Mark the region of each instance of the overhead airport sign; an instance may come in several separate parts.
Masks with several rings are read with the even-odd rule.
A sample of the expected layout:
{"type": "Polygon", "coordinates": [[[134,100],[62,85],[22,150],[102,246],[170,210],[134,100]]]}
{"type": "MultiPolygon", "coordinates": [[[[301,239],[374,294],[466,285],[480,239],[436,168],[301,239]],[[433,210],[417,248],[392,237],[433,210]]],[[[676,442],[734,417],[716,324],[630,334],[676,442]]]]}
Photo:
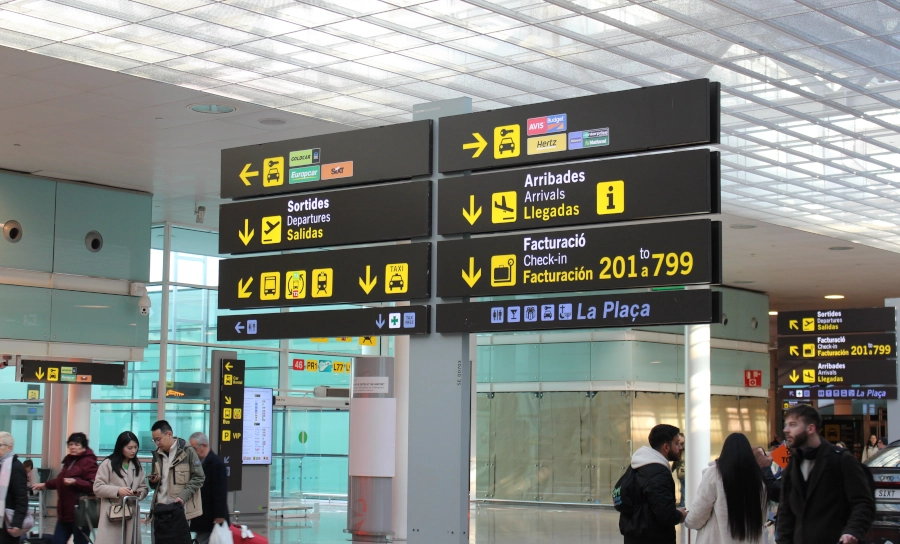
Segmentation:
{"type": "Polygon", "coordinates": [[[778,387],[778,395],[780,399],[803,399],[807,400],[816,399],[879,399],[897,400],[898,388],[895,384],[886,386],[863,386],[859,387],[837,386],[811,386],[807,388],[778,387]]]}
{"type": "Polygon", "coordinates": [[[894,333],[873,333],[844,335],[840,334],[826,334],[810,336],[779,337],[778,344],[778,357],[779,361],[803,359],[887,359],[896,357],[896,339],[894,333]]]}
{"type": "Polygon", "coordinates": [[[713,323],[720,323],[722,310],[721,294],[707,289],[564,297],[468,303],[442,304],[437,306],[436,333],[506,332],[563,329],[584,329],[713,323]]]}
{"type": "Polygon", "coordinates": [[[264,252],[408,239],[430,235],[431,221],[431,181],[418,181],[304,194],[286,197],[245,201],[222,205],[220,209],[219,252],[225,254],[264,252]]]}
{"type": "Polygon", "coordinates": [[[873,308],[825,310],[815,310],[778,313],[778,335],[800,335],[813,333],[826,334],[835,334],[865,332],[875,332],[894,331],[896,327],[895,322],[895,307],[877,307],[873,308]]]}
{"type": "Polygon", "coordinates": [[[897,384],[897,366],[895,361],[889,360],[853,360],[847,361],[814,360],[810,361],[783,361],[778,364],[778,384],[791,386],[816,384],[821,385],[843,385],[880,384],[888,385],[897,384]]]}
{"type": "Polygon", "coordinates": [[[519,294],[598,290],[714,283],[719,283],[721,276],[721,223],[708,220],[683,221],[518,234],[439,242],[437,254],[437,295],[443,297],[492,296],[519,294]]]}
{"type": "Polygon", "coordinates": [[[218,308],[223,309],[238,309],[395,301],[430,298],[430,243],[392,245],[221,260],[219,264],[218,308]]]}
{"type": "Polygon", "coordinates": [[[601,161],[573,163],[554,166],[541,166],[444,180],[439,185],[438,233],[442,235],[468,233],[481,233],[612,222],[661,217],[719,212],[720,202],[718,153],[703,149],[689,151],[601,161]]]}
{"type": "Polygon", "coordinates": [[[679,147],[719,142],[719,84],[701,79],[692,81],[650,87],[442,118],[439,127],[439,172],[446,172],[500,168],[679,147]]]}
{"type": "Polygon", "coordinates": [[[218,316],[217,336],[219,341],[265,340],[271,339],[333,337],[342,336],[358,336],[362,339],[373,339],[378,336],[411,335],[430,333],[430,306],[403,306],[319,311],[218,316]]]}
{"type": "Polygon", "coordinates": [[[227,487],[229,491],[236,491],[241,490],[242,480],[242,464],[244,432],[244,424],[245,364],[244,360],[226,360],[221,361],[218,406],[218,413],[219,443],[218,454],[227,468],[227,487]]]}
{"type": "Polygon", "coordinates": [[[18,381],[34,383],[52,383],[123,386],[127,384],[126,365],[121,363],[60,362],[56,361],[22,360],[19,370],[18,381]]]}
{"type": "Polygon", "coordinates": [[[374,128],[350,131],[223,150],[221,157],[221,197],[233,199],[300,192],[316,189],[404,179],[431,174],[432,121],[426,120],[374,128]]]}

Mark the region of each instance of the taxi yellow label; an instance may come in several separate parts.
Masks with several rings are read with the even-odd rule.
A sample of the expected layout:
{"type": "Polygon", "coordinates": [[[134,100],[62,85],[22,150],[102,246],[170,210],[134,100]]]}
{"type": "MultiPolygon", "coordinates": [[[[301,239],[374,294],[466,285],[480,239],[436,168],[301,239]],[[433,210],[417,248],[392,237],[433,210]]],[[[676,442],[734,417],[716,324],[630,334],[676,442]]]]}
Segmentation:
{"type": "Polygon", "coordinates": [[[520,144],[521,140],[521,130],[519,124],[494,127],[493,150],[495,159],[502,159],[518,157],[520,154],[521,148],[520,144]]]}
{"type": "Polygon", "coordinates": [[[333,282],[333,268],[324,268],[322,269],[312,269],[312,281],[314,282],[312,288],[312,298],[327,298],[332,296],[333,282]]]}
{"type": "Polygon", "coordinates": [[[385,268],[385,293],[389,294],[400,293],[406,293],[408,290],[408,285],[409,267],[408,263],[394,263],[392,264],[387,264],[385,268]]]}
{"type": "Polygon", "coordinates": [[[262,244],[277,244],[281,242],[282,236],[282,216],[268,216],[262,218],[262,244]]]}
{"type": "Polygon", "coordinates": [[[261,274],[261,283],[260,300],[278,300],[280,297],[280,272],[265,272],[261,274]]]}
{"type": "Polygon", "coordinates": [[[516,191],[506,191],[492,194],[492,201],[491,216],[493,224],[504,223],[514,223],[517,218],[517,195],[516,191]]]}
{"type": "Polygon", "coordinates": [[[286,273],[285,286],[285,298],[289,300],[296,300],[306,298],[306,271],[301,270],[299,271],[289,271],[286,273]]]}
{"type": "Polygon", "coordinates": [[[281,186],[284,182],[284,157],[273,157],[264,159],[263,164],[264,169],[263,186],[266,187],[281,186]]]}
{"type": "Polygon", "coordinates": [[[625,208],[624,180],[597,183],[597,214],[601,215],[616,214],[623,213],[625,208]]]}
{"type": "Polygon", "coordinates": [[[563,151],[567,149],[567,143],[565,133],[558,135],[552,135],[528,138],[527,143],[527,155],[533,155],[563,151]]]}
{"type": "Polygon", "coordinates": [[[494,287],[502,286],[504,287],[516,285],[516,254],[508,254],[506,255],[496,255],[491,257],[491,285],[494,287]]]}

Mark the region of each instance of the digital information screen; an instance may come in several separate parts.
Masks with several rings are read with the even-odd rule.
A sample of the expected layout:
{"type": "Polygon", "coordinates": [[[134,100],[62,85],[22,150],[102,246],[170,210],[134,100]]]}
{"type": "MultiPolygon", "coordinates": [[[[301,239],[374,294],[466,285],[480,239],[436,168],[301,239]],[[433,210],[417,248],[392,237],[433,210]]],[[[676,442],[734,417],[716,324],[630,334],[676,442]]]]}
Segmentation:
{"type": "Polygon", "coordinates": [[[247,387],[244,391],[244,411],[242,464],[249,465],[270,465],[272,461],[272,445],[273,431],[272,427],[273,413],[273,390],[264,388],[251,388],[247,387]]]}

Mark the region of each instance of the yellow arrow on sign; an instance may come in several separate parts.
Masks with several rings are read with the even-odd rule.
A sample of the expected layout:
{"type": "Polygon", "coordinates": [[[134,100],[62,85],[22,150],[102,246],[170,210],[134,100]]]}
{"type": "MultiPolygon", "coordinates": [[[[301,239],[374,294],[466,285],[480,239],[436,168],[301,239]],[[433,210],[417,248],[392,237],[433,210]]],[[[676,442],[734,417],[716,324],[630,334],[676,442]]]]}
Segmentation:
{"type": "Polygon", "coordinates": [[[42,380],[45,374],[44,373],[42,370],[42,367],[39,367],[36,373],[35,372],[36,377],[38,380],[42,380]]]}
{"type": "Polygon", "coordinates": [[[463,144],[462,148],[465,150],[472,149],[476,149],[475,153],[473,154],[472,158],[478,158],[487,146],[487,142],[478,132],[472,134],[477,141],[463,144]]]}
{"type": "Polygon", "coordinates": [[[793,383],[796,383],[800,376],[797,374],[796,369],[794,369],[789,377],[793,383]]]}
{"type": "Polygon", "coordinates": [[[371,272],[370,267],[368,264],[366,267],[366,279],[359,278],[359,284],[366,294],[368,295],[377,283],[377,276],[371,278],[371,272]]]}
{"type": "Polygon", "coordinates": [[[249,298],[252,294],[252,292],[248,292],[247,290],[253,281],[252,275],[247,281],[245,285],[243,279],[239,279],[238,292],[238,298],[249,298]]]}
{"type": "Polygon", "coordinates": [[[251,184],[248,178],[253,177],[260,175],[258,171],[249,171],[250,166],[251,168],[251,163],[247,163],[243,169],[239,176],[242,181],[246,186],[250,186],[251,184]]]}
{"type": "Polygon", "coordinates": [[[463,208],[462,213],[466,220],[472,225],[475,223],[480,216],[482,212],[482,208],[480,205],[476,211],[475,208],[475,199],[474,195],[470,195],[470,203],[469,210],[463,208]]]}
{"type": "Polygon", "coordinates": [[[799,330],[798,321],[799,320],[789,320],[789,330],[799,330]]]}
{"type": "Polygon", "coordinates": [[[231,371],[233,367],[233,366],[230,362],[226,362],[225,367],[225,368],[227,371],[231,371]]]}
{"type": "Polygon", "coordinates": [[[228,396],[225,396],[225,404],[227,405],[231,405],[232,403],[232,398],[228,396]]]}
{"type": "Polygon", "coordinates": [[[797,346],[790,346],[789,349],[789,354],[792,356],[799,356],[799,350],[797,346]]]}
{"type": "Polygon", "coordinates": [[[255,230],[249,228],[249,220],[245,218],[245,224],[243,232],[239,230],[239,237],[246,247],[252,239],[255,233],[255,230]]]}
{"type": "Polygon", "coordinates": [[[471,289],[477,283],[481,276],[481,269],[479,268],[477,272],[474,269],[474,257],[470,257],[469,265],[469,269],[468,273],[464,268],[462,271],[462,277],[471,289]]]}

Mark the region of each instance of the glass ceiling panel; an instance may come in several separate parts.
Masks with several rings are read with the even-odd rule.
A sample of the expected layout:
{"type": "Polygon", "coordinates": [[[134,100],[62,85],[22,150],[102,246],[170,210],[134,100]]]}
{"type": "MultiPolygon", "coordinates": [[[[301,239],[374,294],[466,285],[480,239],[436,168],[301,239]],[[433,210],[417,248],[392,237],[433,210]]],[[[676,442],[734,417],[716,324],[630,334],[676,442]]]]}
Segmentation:
{"type": "Polygon", "coordinates": [[[875,0],[354,0],[0,0],[0,44],[351,126],[365,127],[409,121],[414,103],[470,96],[476,112],[705,77],[722,83],[722,153],[724,211],[900,252],[900,11],[894,2],[875,0]]]}

